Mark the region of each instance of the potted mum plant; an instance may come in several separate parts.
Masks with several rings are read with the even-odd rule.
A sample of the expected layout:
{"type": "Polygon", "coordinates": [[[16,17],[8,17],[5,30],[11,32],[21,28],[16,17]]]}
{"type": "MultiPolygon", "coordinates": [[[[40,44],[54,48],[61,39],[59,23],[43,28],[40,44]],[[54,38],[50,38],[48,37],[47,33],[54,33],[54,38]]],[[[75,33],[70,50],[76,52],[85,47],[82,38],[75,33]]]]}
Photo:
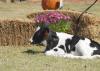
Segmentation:
{"type": "Polygon", "coordinates": [[[38,25],[45,25],[43,24],[50,26],[48,27],[54,31],[61,32],[67,32],[71,27],[71,20],[70,22],[71,18],[68,16],[67,16],[60,12],[56,11],[49,11],[51,12],[42,13],[36,16],[35,19],[35,20],[38,25]]]}

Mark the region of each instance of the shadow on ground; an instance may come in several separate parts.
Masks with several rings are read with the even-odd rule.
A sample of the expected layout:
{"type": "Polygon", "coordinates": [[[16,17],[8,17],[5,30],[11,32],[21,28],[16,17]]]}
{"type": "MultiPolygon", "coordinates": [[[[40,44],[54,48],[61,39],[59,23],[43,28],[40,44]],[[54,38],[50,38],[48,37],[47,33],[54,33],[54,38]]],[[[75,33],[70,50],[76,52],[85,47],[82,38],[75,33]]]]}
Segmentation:
{"type": "Polygon", "coordinates": [[[32,54],[36,54],[45,53],[42,51],[34,51],[30,49],[27,50],[22,52],[23,53],[32,54]]]}

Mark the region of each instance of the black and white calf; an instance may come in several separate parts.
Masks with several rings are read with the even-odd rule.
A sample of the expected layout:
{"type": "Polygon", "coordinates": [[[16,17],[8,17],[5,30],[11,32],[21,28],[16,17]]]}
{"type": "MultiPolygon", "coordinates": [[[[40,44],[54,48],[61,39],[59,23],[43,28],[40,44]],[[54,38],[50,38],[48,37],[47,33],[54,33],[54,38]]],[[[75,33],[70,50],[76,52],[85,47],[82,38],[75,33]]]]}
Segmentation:
{"type": "Polygon", "coordinates": [[[74,35],[71,35],[66,33],[60,32],[56,32],[52,31],[47,27],[37,27],[37,28],[34,34],[30,40],[32,44],[39,44],[41,43],[46,46],[45,53],[46,55],[57,56],[65,57],[70,58],[78,58],[87,59],[91,59],[95,58],[100,57],[99,54],[100,56],[100,44],[99,44],[96,42],[90,39],[74,35]]]}

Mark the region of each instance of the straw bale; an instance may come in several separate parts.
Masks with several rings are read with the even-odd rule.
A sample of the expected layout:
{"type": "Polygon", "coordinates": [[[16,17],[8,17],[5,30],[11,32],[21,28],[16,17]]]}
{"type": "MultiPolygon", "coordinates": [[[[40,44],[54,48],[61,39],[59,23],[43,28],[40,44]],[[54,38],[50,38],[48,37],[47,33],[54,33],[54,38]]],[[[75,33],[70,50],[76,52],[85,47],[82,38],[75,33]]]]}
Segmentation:
{"type": "MultiPolygon", "coordinates": [[[[27,45],[30,43],[28,43],[30,38],[32,35],[35,29],[36,24],[34,20],[34,17],[39,14],[49,12],[47,11],[40,11],[42,12],[33,13],[27,16],[30,20],[14,19],[16,20],[0,20],[0,45],[4,46],[9,45],[27,45]]],[[[78,35],[84,36],[95,40],[99,42],[100,42],[100,19],[95,17],[94,15],[87,13],[85,13],[82,17],[80,21],[80,26],[79,30],[78,35]]],[[[77,24],[76,21],[78,17],[81,13],[81,12],[74,11],[70,10],[66,10],[62,11],[58,11],[61,12],[66,15],[70,16],[72,19],[71,21],[73,22],[72,25],[72,29],[67,32],[68,33],[74,34],[74,33],[78,31],[75,31],[75,28],[77,24]]]]}
{"type": "Polygon", "coordinates": [[[0,45],[4,46],[2,45],[6,46],[7,45],[27,45],[28,43],[28,41],[34,31],[34,22],[29,21],[31,22],[28,21],[18,20],[0,20],[0,45]]]}
{"type": "MultiPolygon", "coordinates": [[[[90,39],[94,39],[94,41],[97,37],[97,35],[100,40],[99,36],[100,34],[100,33],[99,29],[100,31],[99,27],[100,29],[100,27],[99,23],[100,23],[100,19],[98,20],[99,22],[97,23],[97,19],[95,18],[98,18],[94,15],[90,13],[87,13],[83,14],[82,18],[80,20],[80,26],[79,31],[77,35],[78,35],[90,38],[90,39]],[[99,26],[96,26],[97,25],[99,26]]],[[[73,10],[58,10],[58,12],[61,12],[66,15],[71,17],[73,23],[72,28],[72,30],[67,33],[76,34],[74,33],[78,31],[75,30],[75,28],[77,25],[76,20],[77,20],[79,16],[82,12],[77,11],[73,10]]],[[[33,13],[27,16],[29,19],[34,19],[35,16],[41,14],[42,13],[46,13],[50,11],[48,10],[46,11],[42,11],[37,13],[33,13]]]]}

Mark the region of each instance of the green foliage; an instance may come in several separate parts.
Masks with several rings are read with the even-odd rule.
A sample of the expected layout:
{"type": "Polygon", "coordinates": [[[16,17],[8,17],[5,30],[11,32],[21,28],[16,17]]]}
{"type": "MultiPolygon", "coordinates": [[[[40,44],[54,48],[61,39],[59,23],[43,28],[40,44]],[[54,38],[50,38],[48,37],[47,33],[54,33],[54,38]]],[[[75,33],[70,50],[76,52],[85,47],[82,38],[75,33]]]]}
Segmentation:
{"type": "Polygon", "coordinates": [[[71,23],[73,22],[69,21],[66,21],[62,20],[57,23],[50,24],[49,27],[51,29],[54,31],[61,32],[66,32],[71,29],[71,23]]]}

